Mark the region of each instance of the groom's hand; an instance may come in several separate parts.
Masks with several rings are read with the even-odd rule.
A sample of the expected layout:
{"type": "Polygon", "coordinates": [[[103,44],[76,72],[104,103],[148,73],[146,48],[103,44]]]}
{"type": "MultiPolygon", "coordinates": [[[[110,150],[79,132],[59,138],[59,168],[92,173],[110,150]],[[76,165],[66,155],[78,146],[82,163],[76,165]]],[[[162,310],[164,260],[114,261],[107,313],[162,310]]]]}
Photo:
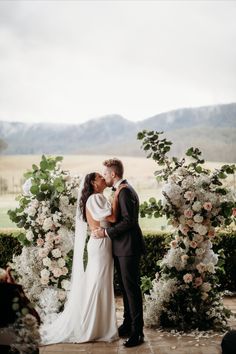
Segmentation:
{"type": "Polygon", "coordinates": [[[97,239],[98,238],[102,238],[106,237],[105,233],[105,229],[101,228],[97,228],[99,229],[93,230],[93,237],[97,239]]]}

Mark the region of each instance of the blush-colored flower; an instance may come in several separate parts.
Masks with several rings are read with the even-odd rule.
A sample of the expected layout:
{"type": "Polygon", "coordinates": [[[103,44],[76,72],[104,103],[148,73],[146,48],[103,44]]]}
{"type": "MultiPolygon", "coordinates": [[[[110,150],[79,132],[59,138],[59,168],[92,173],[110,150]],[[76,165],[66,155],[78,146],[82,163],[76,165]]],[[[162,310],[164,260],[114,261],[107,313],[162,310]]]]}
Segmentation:
{"type": "Polygon", "coordinates": [[[189,283],[192,282],[193,278],[191,274],[190,273],[186,273],[183,277],[183,279],[185,283],[189,283]]]}
{"type": "Polygon", "coordinates": [[[186,222],[186,223],[189,227],[193,227],[194,223],[195,222],[191,219],[188,219],[186,222]]]}
{"type": "Polygon", "coordinates": [[[186,191],[184,194],[184,198],[188,200],[189,201],[193,201],[195,197],[195,193],[192,191],[186,191]]]}
{"type": "Polygon", "coordinates": [[[67,267],[63,267],[62,269],[61,267],[62,275],[67,275],[68,273],[68,268],[67,267]]]}
{"type": "Polygon", "coordinates": [[[181,260],[182,262],[186,262],[188,260],[189,256],[185,254],[181,256],[181,260]]]}
{"type": "Polygon", "coordinates": [[[196,248],[197,246],[197,242],[192,240],[192,242],[191,240],[189,244],[191,248],[196,248]]]}
{"type": "Polygon", "coordinates": [[[40,247],[43,246],[44,242],[45,241],[41,238],[38,238],[36,242],[38,247],[39,245],[40,247]]]}
{"type": "Polygon", "coordinates": [[[206,271],[206,265],[205,264],[201,262],[202,263],[197,264],[196,267],[196,268],[200,274],[206,271]]]}
{"type": "Polygon", "coordinates": [[[185,226],[181,224],[179,227],[180,232],[184,235],[187,235],[189,230],[189,227],[187,226],[185,226]]]}
{"type": "Polygon", "coordinates": [[[191,219],[193,216],[193,211],[190,209],[185,209],[184,212],[184,216],[189,219],[191,219]]]}
{"type": "Polygon", "coordinates": [[[199,234],[195,234],[193,238],[193,240],[199,243],[203,242],[204,238],[203,236],[199,234]]]}
{"type": "Polygon", "coordinates": [[[212,206],[211,202],[206,202],[203,204],[203,208],[208,211],[211,211],[212,207],[212,206]]]}
{"type": "Polygon", "coordinates": [[[55,278],[57,278],[61,276],[62,274],[61,268],[57,267],[55,268],[54,269],[53,267],[52,272],[55,278]]]}
{"type": "Polygon", "coordinates": [[[196,277],[194,281],[194,284],[196,287],[200,287],[198,286],[202,285],[203,281],[201,277],[196,277]]]}
{"type": "Polygon", "coordinates": [[[208,232],[208,237],[210,238],[214,238],[215,236],[215,229],[214,228],[210,228],[210,230],[208,232]]]}
{"type": "Polygon", "coordinates": [[[170,244],[172,248],[176,248],[178,244],[179,243],[175,240],[172,240],[170,243],[170,244]]]}

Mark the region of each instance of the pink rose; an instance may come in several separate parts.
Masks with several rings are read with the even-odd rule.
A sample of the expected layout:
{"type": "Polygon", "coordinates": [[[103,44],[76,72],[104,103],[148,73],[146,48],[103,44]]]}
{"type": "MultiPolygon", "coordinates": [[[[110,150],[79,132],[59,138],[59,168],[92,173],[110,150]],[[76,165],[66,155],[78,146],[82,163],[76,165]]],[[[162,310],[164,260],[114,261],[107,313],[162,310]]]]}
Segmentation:
{"type": "Polygon", "coordinates": [[[190,244],[191,249],[192,248],[196,248],[197,246],[197,242],[195,241],[191,241],[190,244]]]}
{"type": "Polygon", "coordinates": [[[61,268],[62,275],[67,275],[68,273],[68,268],[66,267],[62,267],[64,268],[61,268]]]}
{"type": "Polygon", "coordinates": [[[212,206],[211,202],[206,202],[203,204],[203,208],[208,211],[211,211],[212,207],[212,206]]]}
{"type": "Polygon", "coordinates": [[[189,219],[191,219],[193,216],[193,211],[191,209],[188,209],[184,210],[184,216],[189,219]]]}
{"type": "Polygon", "coordinates": [[[191,219],[190,219],[186,221],[186,223],[189,227],[193,227],[194,223],[195,222],[191,219]]]}
{"type": "Polygon", "coordinates": [[[185,283],[189,283],[192,282],[193,278],[191,274],[190,273],[186,273],[183,277],[183,279],[185,283]]]}
{"type": "Polygon", "coordinates": [[[216,229],[212,228],[208,231],[208,237],[210,238],[214,238],[215,236],[215,230],[216,229]]]}
{"type": "Polygon", "coordinates": [[[197,277],[197,279],[196,277],[194,283],[196,287],[200,287],[198,286],[202,285],[203,281],[201,277],[197,277]]]}
{"type": "Polygon", "coordinates": [[[187,226],[185,226],[181,224],[179,227],[179,229],[183,235],[187,235],[189,230],[189,227],[187,226]]]}
{"type": "Polygon", "coordinates": [[[61,268],[57,268],[59,267],[52,269],[52,272],[55,278],[56,277],[57,278],[61,276],[62,274],[61,268]]]}
{"type": "Polygon", "coordinates": [[[38,238],[37,241],[37,245],[39,246],[43,246],[44,242],[45,241],[41,238],[38,238]]]}
{"type": "Polygon", "coordinates": [[[191,191],[186,191],[184,194],[184,198],[190,201],[193,201],[195,197],[195,193],[191,191]]]}
{"type": "Polygon", "coordinates": [[[60,235],[56,235],[54,238],[54,240],[55,244],[59,244],[61,241],[61,236],[60,235]]]}
{"type": "Polygon", "coordinates": [[[178,244],[179,243],[175,240],[172,240],[170,243],[170,244],[172,248],[176,248],[178,244]]]}

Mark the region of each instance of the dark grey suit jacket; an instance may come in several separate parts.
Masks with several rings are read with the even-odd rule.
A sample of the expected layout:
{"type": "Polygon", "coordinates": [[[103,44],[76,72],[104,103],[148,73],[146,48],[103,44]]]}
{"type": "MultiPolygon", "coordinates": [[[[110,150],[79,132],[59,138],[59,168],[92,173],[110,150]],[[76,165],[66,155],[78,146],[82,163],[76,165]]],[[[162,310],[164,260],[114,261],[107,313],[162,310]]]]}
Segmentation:
{"type": "Polygon", "coordinates": [[[125,180],[121,182],[128,185],[127,187],[122,189],[119,194],[118,199],[119,203],[118,208],[117,221],[108,228],[107,232],[112,241],[113,254],[116,256],[139,256],[145,252],[145,246],[143,236],[138,222],[139,212],[139,199],[137,194],[133,188],[125,180]]]}

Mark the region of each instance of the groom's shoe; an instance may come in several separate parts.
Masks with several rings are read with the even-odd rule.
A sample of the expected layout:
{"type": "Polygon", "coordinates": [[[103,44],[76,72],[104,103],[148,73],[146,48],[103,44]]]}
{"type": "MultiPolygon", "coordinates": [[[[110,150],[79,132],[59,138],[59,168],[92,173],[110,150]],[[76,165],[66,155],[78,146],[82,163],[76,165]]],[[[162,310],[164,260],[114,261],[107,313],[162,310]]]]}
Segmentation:
{"type": "Polygon", "coordinates": [[[118,329],[119,337],[129,337],[131,332],[131,327],[125,324],[122,324],[118,329]]]}
{"type": "Polygon", "coordinates": [[[136,334],[132,335],[131,336],[131,337],[123,343],[125,347],[132,347],[140,345],[143,343],[144,343],[144,336],[143,334],[139,335],[136,334]]]}

